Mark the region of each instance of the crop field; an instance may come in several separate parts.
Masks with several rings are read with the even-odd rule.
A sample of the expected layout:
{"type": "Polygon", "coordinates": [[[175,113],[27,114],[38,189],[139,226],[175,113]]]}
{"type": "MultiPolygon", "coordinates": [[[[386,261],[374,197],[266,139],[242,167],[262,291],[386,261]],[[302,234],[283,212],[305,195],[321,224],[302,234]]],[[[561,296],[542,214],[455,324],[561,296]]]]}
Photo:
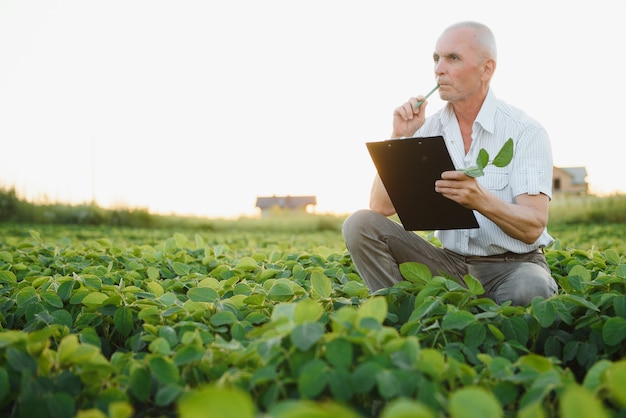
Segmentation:
{"type": "Polygon", "coordinates": [[[337,227],[330,225],[318,229],[237,227],[237,222],[213,229],[137,228],[0,224],[0,417],[99,417],[366,418],[626,417],[626,230],[623,223],[560,225],[550,231],[557,240],[545,255],[560,288],[558,295],[546,300],[537,298],[528,306],[499,305],[485,298],[479,282],[468,275],[463,286],[445,277],[433,277],[419,263],[402,264],[404,283],[370,294],[356,272],[337,227]]]}

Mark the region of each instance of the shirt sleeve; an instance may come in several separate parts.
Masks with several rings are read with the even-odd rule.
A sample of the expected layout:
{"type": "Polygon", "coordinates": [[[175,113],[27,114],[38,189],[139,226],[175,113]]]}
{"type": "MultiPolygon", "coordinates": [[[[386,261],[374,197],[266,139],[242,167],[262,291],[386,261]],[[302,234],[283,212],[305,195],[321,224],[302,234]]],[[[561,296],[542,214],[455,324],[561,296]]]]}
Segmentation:
{"type": "Polygon", "coordinates": [[[544,128],[539,125],[535,125],[526,129],[520,137],[515,146],[511,179],[511,187],[514,197],[523,194],[536,195],[542,193],[552,199],[552,189],[553,161],[550,140],[547,133],[544,128]]]}

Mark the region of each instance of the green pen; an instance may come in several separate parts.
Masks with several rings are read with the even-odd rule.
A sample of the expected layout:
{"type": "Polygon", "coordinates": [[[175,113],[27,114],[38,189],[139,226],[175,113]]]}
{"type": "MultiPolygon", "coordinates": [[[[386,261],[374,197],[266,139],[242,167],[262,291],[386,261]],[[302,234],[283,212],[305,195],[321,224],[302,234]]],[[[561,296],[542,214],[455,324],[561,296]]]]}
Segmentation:
{"type": "Polygon", "coordinates": [[[416,109],[420,107],[426,100],[429,97],[440,87],[438,84],[427,94],[426,95],[424,99],[419,101],[414,105],[414,109],[416,109]]]}

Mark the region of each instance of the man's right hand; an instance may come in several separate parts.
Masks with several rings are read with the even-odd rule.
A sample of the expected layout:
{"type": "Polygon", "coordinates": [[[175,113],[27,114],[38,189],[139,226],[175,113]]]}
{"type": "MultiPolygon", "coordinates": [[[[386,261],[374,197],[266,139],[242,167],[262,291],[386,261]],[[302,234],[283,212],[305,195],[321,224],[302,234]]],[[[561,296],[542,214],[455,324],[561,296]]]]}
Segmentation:
{"type": "Polygon", "coordinates": [[[415,107],[418,101],[424,100],[424,96],[411,97],[407,102],[395,109],[393,113],[393,125],[392,138],[411,137],[424,124],[426,117],[426,107],[429,102],[425,101],[419,107],[415,107]]]}

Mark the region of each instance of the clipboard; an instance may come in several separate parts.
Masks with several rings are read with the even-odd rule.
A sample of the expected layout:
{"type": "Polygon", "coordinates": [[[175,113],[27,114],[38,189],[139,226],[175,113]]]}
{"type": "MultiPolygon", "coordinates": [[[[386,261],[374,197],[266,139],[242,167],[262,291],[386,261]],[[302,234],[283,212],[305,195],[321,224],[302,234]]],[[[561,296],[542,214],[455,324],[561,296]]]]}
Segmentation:
{"type": "Polygon", "coordinates": [[[441,173],[445,171],[456,170],[445,144],[443,136],[417,137],[402,139],[393,139],[366,143],[369,153],[404,228],[409,231],[422,231],[456,229],[470,229],[479,227],[475,213],[435,191],[434,182],[441,178],[441,173]]]}

